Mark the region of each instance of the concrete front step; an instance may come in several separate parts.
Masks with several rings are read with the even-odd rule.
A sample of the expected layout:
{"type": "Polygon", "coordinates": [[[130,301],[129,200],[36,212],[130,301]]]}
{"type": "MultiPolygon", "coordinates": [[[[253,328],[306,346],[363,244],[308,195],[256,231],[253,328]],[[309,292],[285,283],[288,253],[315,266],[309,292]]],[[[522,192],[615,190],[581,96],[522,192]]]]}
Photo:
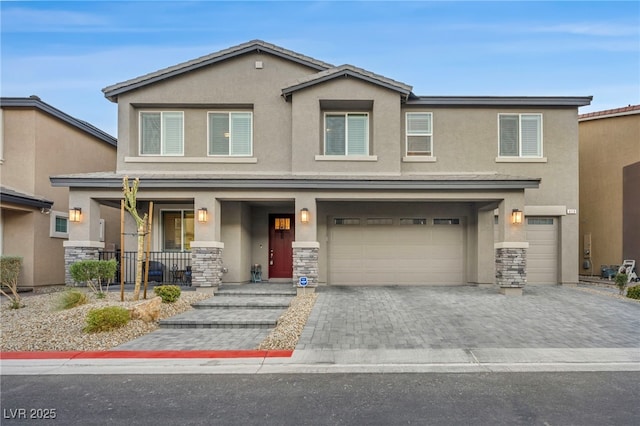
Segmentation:
{"type": "Polygon", "coordinates": [[[159,324],[161,328],[272,328],[276,326],[277,320],[285,311],[285,309],[194,309],[172,317],[161,320],[159,324]]]}
{"type": "Polygon", "coordinates": [[[222,297],[214,297],[194,303],[192,306],[196,309],[232,309],[236,308],[249,309],[287,309],[291,302],[292,296],[269,296],[259,295],[260,296],[249,295],[235,296],[229,295],[222,297]]]}
{"type": "Polygon", "coordinates": [[[215,293],[216,296],[285,296],[294,297],[296,294],[296,288],[289,284],[247,284],[243,285],[225,285],[220,287],[215,293]]]}

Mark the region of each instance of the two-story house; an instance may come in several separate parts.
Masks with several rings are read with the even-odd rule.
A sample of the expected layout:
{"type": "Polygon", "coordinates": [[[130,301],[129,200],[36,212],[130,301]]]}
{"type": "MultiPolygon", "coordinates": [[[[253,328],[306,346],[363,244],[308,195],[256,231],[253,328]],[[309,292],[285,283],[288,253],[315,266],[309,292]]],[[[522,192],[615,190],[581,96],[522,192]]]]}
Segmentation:
{"type": "MultiPolygon", "coordinates": [[[[23,264],[18,283],[19,287],[32,288],[65,283],[64,244],[69,236],[69,192],[68,188],[52,187],[48,177],[55,174],[110,170],[115,166],[117,141],[113,136],[46,103],[36,96],[26,97],[0,97],[0,253],[4,255],[19,256],[23,258],[23,264]]],[[[98,214],[96,241],[103,243],[119,240],[119,211],[104,205],[98,214]]]]}
{"type": "Polygon", "coordinates": [[[582,248],[580,255],[581,273],[587,275],[599,275],[611,265],[621,265],[626,258],[640,263],[640,105],[631,105],[624,107],[579,115],[580,213],[580,233],[582,248]]]}
{"type": "Polygon", "coordinates": [[[96,238],[99,205],[118,202],[123,176],[140,177],[139,200],[153,202],[153,250],[187,252],[193,269],[193,283],[202,290],[215,287],[221,282],[249,282],[252,265],[261,264],[263,280],[298,283],[301,276],[311,285],[425,285],[494,284],[517,293],[524,283],[576,283],[578,250],[578,107],[590,104],[591,97],[451,97],[414,95],[410,85],[349,65],[335,66],[262,41],[253,41],[107,87],[104,96],[118,104],[118,151],[116,172],[52,177],[53,185],[70,187],[70,203],[82,207],[83,222],[73,224],[68,249],[68,264],[78,253],[94,255],[103,246],[96,238]]]}

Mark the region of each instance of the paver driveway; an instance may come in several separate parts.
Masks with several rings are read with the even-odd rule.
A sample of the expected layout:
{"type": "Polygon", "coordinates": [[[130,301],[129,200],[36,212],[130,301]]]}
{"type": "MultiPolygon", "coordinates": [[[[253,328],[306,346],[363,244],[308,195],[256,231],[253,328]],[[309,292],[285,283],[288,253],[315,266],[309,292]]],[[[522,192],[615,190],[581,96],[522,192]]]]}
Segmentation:
{"type": "Polygon", "coordinates": [[[549,348],[640,348],[640,303],[587,292],[575,287],[528,285],[523,297],[508,297],[501,295],[495,287],[462,286],[458,287],[318,287],[319,297],[296,348],[304,350],[382,349],[549,348]]]}

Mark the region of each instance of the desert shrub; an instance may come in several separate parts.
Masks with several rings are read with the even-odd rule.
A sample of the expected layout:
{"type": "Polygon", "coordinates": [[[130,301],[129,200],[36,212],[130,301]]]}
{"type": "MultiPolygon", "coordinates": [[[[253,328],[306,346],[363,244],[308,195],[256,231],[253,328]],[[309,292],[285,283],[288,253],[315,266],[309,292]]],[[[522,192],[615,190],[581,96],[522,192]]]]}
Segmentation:
{"type": "Polygon", "coordinates": [[[90,310],[87,315],[86,320],[87,325],[84,330],[85,332],[90,333],[105,331],[107,331],[124,326],[130,321],[130,314],[128,310],[124,308],[116,306],[111,306],[109,307],[99,308],[90,310]]]}
{"type": "Polygon", "coordinates": [[[9,299],[11,309],[17,309],[23,306],[21,303],[20,297],[17,290],[19,274],[22,266],[22,257],[16,256],[0,256],[0,293],[9,299]],[[8,294],[5,290],[9,290],[8,294]]]}
{"type": "Polygon", "coordinates": [[[154,293],[162,298],[162,303],[172,303],[178,300],[181,294],[180,287],[175,285],[161,285],[163,286],[158,286],[154,288],[154,293]]]}
{"type": "Polygon", "coordinates": [[[628,275],[625,273],[617,273],[615,277],[615,282],[619,289],[620,293],[620,294],[624,294],[624,290],[628,282],[628,275]]]}
{"type": "Polygon", "coordinates": [[[630,287],[628,288],[627,293],[627,297],[629,298],[636,299],[640,300],[640,285],[635,285],[637,286],[630,287]]]}
{"type": "Polygon", "coordinates": [[[107,260],[93,260],[89,259],[73,263],[69,270],[72,277],[76,282],[83,282],[96,294],[104,293],[103,284],[106,284],[106,291],[108,291],[108,287],[115,277],[117,270],[117,262],[115,259],[107,260]]]}
{"type": "Polygon", "coordinates": [[[72,291],[67,291],[61,294],[59,302],[59,308],[63,310],[72,308],[88,303],[88,298],[86,294],[76,290],[70,290],[72,291]]]}

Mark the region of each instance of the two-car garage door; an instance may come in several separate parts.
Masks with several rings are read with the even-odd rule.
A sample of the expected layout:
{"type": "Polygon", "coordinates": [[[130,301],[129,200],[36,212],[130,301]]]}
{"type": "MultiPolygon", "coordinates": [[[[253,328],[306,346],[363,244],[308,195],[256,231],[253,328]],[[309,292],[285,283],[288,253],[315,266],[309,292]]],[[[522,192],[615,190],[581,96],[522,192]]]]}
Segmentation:
{"type": "Polygon", "coordinates": [[[465,282],[465,227],[463,218],[330,218],[328,256],[329,264],[329,283],[335,285],[384,285],[403,284],[424,285],[460,284],[465,282]]]}

